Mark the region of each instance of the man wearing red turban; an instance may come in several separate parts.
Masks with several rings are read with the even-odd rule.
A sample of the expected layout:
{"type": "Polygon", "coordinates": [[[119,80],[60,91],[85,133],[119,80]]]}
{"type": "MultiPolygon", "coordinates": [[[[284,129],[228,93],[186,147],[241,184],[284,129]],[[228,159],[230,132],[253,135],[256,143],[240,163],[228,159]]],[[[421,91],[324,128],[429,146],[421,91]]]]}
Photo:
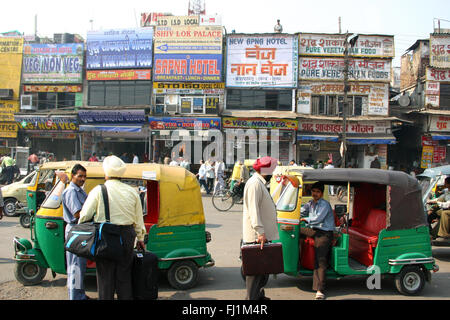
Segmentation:
{"type": "MultiPolygon", "coordinates": [[[[253,166],[256,172],[252,176],[245,185],[243,201],[243,240],[244,244],[249,244],[260,243],[262,249],[265,242],[271,241],[279,239],[277,224],[277,218],[275,205],[265,184],[270,181],[273,172],[277,164],[277,159],[269,157],[264,157],[257,159],[253,166]]],[[[258,275],[254,276],[246,276],[247,300],[262,300],[266,299],[263,288],[268,280],[268,275],[258,275]]]]}

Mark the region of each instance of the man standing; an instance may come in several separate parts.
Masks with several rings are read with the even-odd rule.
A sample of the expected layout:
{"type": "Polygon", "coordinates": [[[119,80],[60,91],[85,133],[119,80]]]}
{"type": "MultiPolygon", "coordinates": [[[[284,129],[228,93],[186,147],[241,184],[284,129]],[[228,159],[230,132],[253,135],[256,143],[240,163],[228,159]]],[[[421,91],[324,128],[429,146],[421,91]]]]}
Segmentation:
{"type": "MultiPolygon", "coordinates": [[[[105,185],[108,194],[110,213],[110,223],[121,226],[121,236],[123,241],[124,253],[123,257],[120,261],[116,261],[101,259],[96,259],[97,284],[100,300],[113,300],[116,292],[119,300],[129,300],[133,299],[131,273],[133,261],[133,250],[136,237],[138,249],[145,250],[144,238],[146,231],[143,219],[142,207],[140,197],[135,189],[119,180],[123,175],[126,169],[126,165],[122,160],[115,156],[109,156],[104,159],[103,166],[105,174],[105,185]]],[[[102,195],[101,186],[97,186],[90,193],[81,211],[79,223],[87,222],[94,218],[94,222],[106,222],[105,213],[105,206],[102,195]]]]}
{"type": "Polygon", "coordinates": [[[133,153],[133,158],[132,163],[135,164],[139,163],[139,159],[136,153],[133,153]]]}
{"type": "Polygon", "coordinates": [[[378,158],[378,156],[375,156],[374,160],[371,162],[370,167],[371,168],[381,169],[381,164],[378,158]]]}
{"type": "Polygon", "coordinates": [[[305,221],[308,225],[306,228],[300,227],[300,239],[307,237],[314,237],[315,259],[315,265],[313,275],[313,290],[317,291],[315,299],[320,300],[326,299],[323,292],[325,288],[326,272],[328,265],[335,226],[333,211],[329,202],[323,199],[324,184],[317,182],[312,185],[312,199],[302,207],[301,211],[302,215],[306,215],[306,218],[302,218],[301,221],[305,221]]]}
{"type": "MultiPolygon", "coordinates": [[[[275,205],[266,186],[266,184],[270,179],[274,170],[277,165],[277,160],[270,157],[265,157],[257,159],[253,167],[256,171],[247,182],[244,189],[243,206],[243,244],[249,244],[260,243],[263,251],[263,243],[279,239],[277,224],[277,218],[275,205]]],[[[255,276],[246,276],[246,285],[247,291],[246,300],[261,300],[270,299],[265,296],[263,288],[268,280],[269,275],[257,275],[255,276]]]]}
{"type": "Polygon", "coordinates": [[[198,175],[199,182],[201,187],[203,186],[205,190],[208,195],[210,194],[210,190],[207,184],[206,179],[206,174],[207,174],[205,162],[204,164],[203,160],[200,160],[200,166],[199,171],[197,175],[198,175]]]}
{"type": "MultiPolygon", "coordinates": [[[[71,170],[72,178],[69,185],[62,194],[63,212],[64,221],[66,222],[65,237],[66,239],[69,232],[75,224],[77,224],[82,207],[87,197],[86,193],[82,188],[86,179],[86,170],[81,164],[76,164],[71,170]]],[[[86,269],[86,258],[80,257],[66,250],[67,272],[67,283],[69,298],[71,300],[85,300],[90,299],[85,295],[84,284],[84,277],[86,269]]]]}
{"type": "Polygon", "coordinates": [[[225,187],[224,174],[225,176],[225,166],[224,162],[220,159],[218,159],[215,163],[215,174],[216,182],[214,190],[214,194],[215,193],[220,190],[223,190],[225,187]]]}
{"type": "Polygon", "coordinates": [[[3,211],[4,203],[1,189],[0,187],[0,221],[3,217],[3,211]]]}
{"type": "Polygon", "coordinates": [[[1,165],[5,173],[6,179],[6,184],[11,184],[13,181],[14,175],[14,171],[13,167],[15,164],[15,160],[7,155],[3,158],[1,165]]]}

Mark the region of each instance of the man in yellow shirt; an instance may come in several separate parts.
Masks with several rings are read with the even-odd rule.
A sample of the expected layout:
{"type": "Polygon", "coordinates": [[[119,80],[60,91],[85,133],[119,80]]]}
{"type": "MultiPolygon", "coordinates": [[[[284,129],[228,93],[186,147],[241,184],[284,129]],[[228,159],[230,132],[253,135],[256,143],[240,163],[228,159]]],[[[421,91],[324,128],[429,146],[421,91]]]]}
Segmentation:
{"type": "MultiPolygon", "coordinates": [[[[119,158],[115,156],[107,156],[103,163],[103,167],[105,174],[105,185],[108,195],[110,211],[110,220],[112,224],[121,225],[121,235],[123,240],[124,252],[124,256],[122,260],[118,262],[109,260],[96,259],[97,283],[100,300],[113,300],[116,292],[119,300],[129,300],[133,299],[131,274],[133,259],[133,250],[136,237],[138,249],[144,249],[145,245],[143,241],[146,231],[144,223],[141,203],[139,195],[135,189],[119,180],[124,174],[126,167],[124,162],[119,158]]],[[[89,194],[80,213],[79,223],[90,221],[93,217],[94,222],[106,222],[104,202],[100,186],[96,186],[89,194]]]]}

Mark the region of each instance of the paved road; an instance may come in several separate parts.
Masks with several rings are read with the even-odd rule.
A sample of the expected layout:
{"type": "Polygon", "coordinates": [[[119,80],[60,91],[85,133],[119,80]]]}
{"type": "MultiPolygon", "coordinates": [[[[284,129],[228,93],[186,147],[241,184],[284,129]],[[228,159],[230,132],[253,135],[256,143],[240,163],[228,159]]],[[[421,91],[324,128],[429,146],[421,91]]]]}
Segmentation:
{"type": "MultiPolygon", "coordinates": [[[[200,269],[198,286],[193,289],[186,291],[179,291],[172,289],[165,278],[160,280],[160,299],[196,299],[239,300],[245,298],[245,284],[240,276],[239,243],[241,236],[241,228],[242,206],[238,205],[226,213],[220,213],[212,206],[210,197],[204,196],[203,199],[208,231],[212,233],[212,240],[207,246],[216,263],[214,267],[206,269],[200,269]]],[[[406,297],[399,295],[392,280],[386,278],[381,281],[381,290],[369,290],[366,286],[366,278],[353,276],[334,280],[328,280],[328,299],[372,299],[376,300],[395,299],[450,299],[450,248],[443,248],[433,247],[433,254],[440,268],[439,272],[433,274],[433,279],[431,283],[427,283],[420,297],[406,297]]],[[[66,299],[65,276],[59,275],[54,279],[49,271],[44,282],[39,286],[25,288],[16,281],[13,274],[14,263],[12,259],[13,254],[12,239],[14,235],[30,238],[30,229],[23,229],[18,222],[18,217],[11,218],[5,217],[0,223],[0,299],[66,299]]],[[[315,293],[311,290],[312,282],[312,277],[292,277],[280,274],[276,279],[271,278],[267,286],[266,294],[273,299],[280,300],[312,299],[315,293]]],[[[86,284],[88,295],[92,297],[97,297],[95,277],[87,277],[86,284]]]]}

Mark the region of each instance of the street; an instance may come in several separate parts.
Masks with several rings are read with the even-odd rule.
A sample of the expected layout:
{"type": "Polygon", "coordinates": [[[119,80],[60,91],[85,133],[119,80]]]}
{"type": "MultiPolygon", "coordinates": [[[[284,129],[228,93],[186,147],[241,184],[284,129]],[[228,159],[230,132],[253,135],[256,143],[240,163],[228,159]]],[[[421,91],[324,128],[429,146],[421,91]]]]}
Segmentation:
{"type": "MultiPolygon", "coordinates": [[[[165,277],[161,277],[159,284],[159,300],[182,300],[194,299],[203,300],[243,300],[245,296],[245,284],[240,275],[239,246],[241,236],[242,214],[242,205],[235,205],[229,212],[223,213],[219,212],[213,207],[209,196],[202,196],[206,219],[206,229],[212,233],[212,240],[208,245],[208,250],[215,261],[215,267],[199,270],[199,281],[195,288],[185,291],[178,291],[172,288],[165,277]]],[[[421,296],[407,297],[398,294],[393,279],[387,278],[381,280],[381,290],[369,290],[366,285],[366,277],[353,276],[339,279],[328,279],[327,284],[327,298],[331,300],[412,300],[450,299],[450,248],[433,247],[433,255],[440,270],[432,275],[432,282],[426,284],[421,296]]],[[[15,280],[12,239],[16,236],[30,238],[30,230],[22,228],[19,223],[19,217],[4,217],[0,222],[0,300],[67,300],[66,275],[58,275],[54,278],[49,270],[44,280],[39,286],[25,287],[15,280]]],[[[314,296],[312,289],[312,277],[301,277],[297,278],[281,274],[275,278],[271,277],[266,288],[266,295],[274,300],[311,300],[314,296]]],[[[97,298],[95,277],[90,276],[85,279],[87,295],[93,298],[97,298]]]]}

